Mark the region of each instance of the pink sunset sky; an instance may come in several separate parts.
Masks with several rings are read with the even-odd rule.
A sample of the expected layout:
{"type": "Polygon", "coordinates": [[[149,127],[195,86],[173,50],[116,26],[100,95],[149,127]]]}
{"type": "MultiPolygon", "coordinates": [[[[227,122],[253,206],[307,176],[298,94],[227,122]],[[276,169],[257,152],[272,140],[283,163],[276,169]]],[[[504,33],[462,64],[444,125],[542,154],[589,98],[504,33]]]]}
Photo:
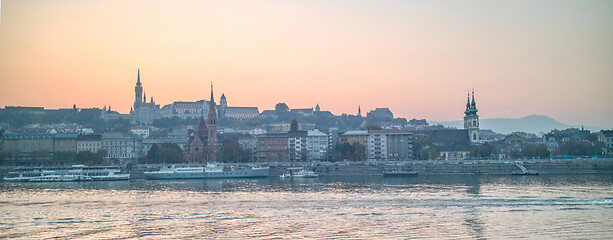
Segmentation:
{"type": "Polygon", "coordinates": [[[162,105],[178,101],[208,100],[210,82],[214,82],[216,102],[224,92],[230,106],[256,106],[261,110],[272,109],[277,102],[285,102],[292,108],[308,108],[316,105],[335,114],[356,114],[360,104],[364,113],[377,107],[389,107],[397,117],[424,118],[434,121],[461,120],[468,90],[474,88],[481,118],[516,118],[534,114],[546,115],[567,124],[613,127],[613,1],[520,0],[516,1],[397,1],[385,0],[231,1],[79,0],[2,0],[1,4],[0,35],[0,106],[40,106],[48,108],[68,108],[75,104],[81,108],[110,106],[121,113],[128,113],[133,103],[137,69],[141,70],[141,79],[146,95],[162,105]]]}

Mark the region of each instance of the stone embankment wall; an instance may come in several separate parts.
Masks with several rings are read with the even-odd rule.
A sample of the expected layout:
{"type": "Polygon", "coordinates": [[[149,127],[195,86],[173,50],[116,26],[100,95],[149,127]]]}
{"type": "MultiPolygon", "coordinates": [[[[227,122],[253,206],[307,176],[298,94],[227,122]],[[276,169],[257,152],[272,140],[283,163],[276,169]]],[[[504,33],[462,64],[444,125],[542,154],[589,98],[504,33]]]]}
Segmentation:
{"type": "MultiPolygon", "coordinates": [[[[453,174],[509,174],[520,171],[513,160],[484,160],[480,161],[462,161],[458,162],[440,161],[417,161],[376,163],[370,162],[357,162],[337,164],[329,163],[280,163],[270,164],[270,176],[279,176],[290,167],[303,167],[314,170],[321,176],[373,176],[382,175],[384,171],[392,171],[400,169],[403,171],[416,171],[420,175],[453,174]]],[[[613,174],[613,159],[572,159],[568,160],[523,160],[523,165],[529,170],[537,171],[541,174],[613,174]]],[[[137,164],[129,171],[132,179],[137,179],[144,178],[143,171],[154,171],[159,169],[161,165],[155,164],[137,164]]],[[[5,176],[7,172],[13,169],[13,167],[0,167],[0,177],[5,176]]]]}
{"type": "MultiPolygon", "coordinates": [[[[403,171],[415,171],[422,175],[451,174],[510,174],[521,170],[515,165],[515,161],[475,161],[453,162],[428,162],[420,161],[418,162],[388,163],[383,164],[363,163],[320,165],[311,166],[310,164],[304,167],[314,170],[321,176],[348,176],[371,175],[382,175],[384,171],[393,171],[399,169],[403,171]]],[[[588,174],[613,173],[613,159],[603,160],[602,159],[594,160],[577,159],[575,160],[543,161],[524,161],[523,164],[527,169],[537,171],[541,174],[588,174]]],[[[282,165],[271,167],[270,176],[277,176],[283,173],[290,166],[282,165]]],[[[300,166],[298,163],[291,166],[300,166]]]]}

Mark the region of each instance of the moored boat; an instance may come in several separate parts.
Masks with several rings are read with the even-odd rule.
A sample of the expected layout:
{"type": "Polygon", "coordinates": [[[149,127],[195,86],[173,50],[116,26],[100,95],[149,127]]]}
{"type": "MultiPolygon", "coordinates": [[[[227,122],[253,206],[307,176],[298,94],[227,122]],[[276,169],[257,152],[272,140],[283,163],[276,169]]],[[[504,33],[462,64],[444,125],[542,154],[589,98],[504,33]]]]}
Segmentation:
{"type": "Polygon", "coordinates": [[[95,166],[73,165],[69,167],[41,167],[19,168],[9,172],[6,177],[3,178],[4,181],[17,182],[60,182],[83,181],[93,181],[116,180],[127,180],[130,178],[130,174],[122,173],[118,166],[95,166]]]}
{"type": "Polygon", "coordinates": [[[402,177],[417,176],[418,174],[418,172],[414,171],[408,171],[402,170],[401,166],[399,166],[398,165],[397,170],[389,171],[383,171],[383,176],[386,177],[402,177]]]}
{"type": "Polygon", "coordinates": [[[268,177],[269,173],[269,167],[255,167],[247,169],[235,169],[232,167],[228,167],[212,164],[214,165],[208,165],[204,167],[200,166],[180,166],[172,165],[169,167],[164,167],[157,171],[144,172],[144,176],[148,179],[196,179],[219,178],[259,178],[268,177]]]}
{"type": "Polygon", "coordinates": [[[280,178],[317,178],[318,176],[318,174],[311,170],[309,170],[301,169],[297,171],[293,171],[289,170],[280,175],[280,178]]]}
{"type": "Polygon", "coordinates": [[[417,176],[418,174],[418,172],[414,171],[386,171],[382,173],[384,177],[402,177],[417,176]]]}

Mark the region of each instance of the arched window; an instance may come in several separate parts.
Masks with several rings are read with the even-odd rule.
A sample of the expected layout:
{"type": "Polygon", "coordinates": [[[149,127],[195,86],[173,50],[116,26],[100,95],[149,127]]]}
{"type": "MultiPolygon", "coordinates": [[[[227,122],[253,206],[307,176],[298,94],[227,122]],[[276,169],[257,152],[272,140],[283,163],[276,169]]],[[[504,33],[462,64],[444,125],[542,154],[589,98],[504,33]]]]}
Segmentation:
{"type": "Polygon", "coordinates": [[[473,126],[475,126],[476,128],[477,124],[476,120],[473,120],[473,126]]]}
{"type": "Polygon", "coordinates": [[[477,136],[476,133],[473,133],[473,140],[477,141],[475,140],[477,140],[477,136]]]}

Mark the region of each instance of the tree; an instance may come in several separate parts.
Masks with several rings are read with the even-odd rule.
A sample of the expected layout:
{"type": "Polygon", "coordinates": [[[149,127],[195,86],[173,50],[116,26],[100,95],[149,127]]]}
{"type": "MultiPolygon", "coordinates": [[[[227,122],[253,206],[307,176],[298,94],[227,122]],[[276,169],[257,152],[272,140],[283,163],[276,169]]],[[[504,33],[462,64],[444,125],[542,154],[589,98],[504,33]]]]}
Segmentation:
{"type": "Polygon", "coordinates": [[[31,153],[32,158],[37,162],[41,163],[44,161],[45,164],[48,165],[52,164],[53,160],[52,158],[49,158],[49,154],[47,150],[36,150],[31,153]]]}
{"type": "Polygon", "coordinates": [[[95,165],[105,165],[107,164],[105,160],[105,158],[108,152],[106,150],[102,149],[93,154],[91,151],[82,151],[77,153],[76,155],[76,159],[79,164],[81,164],[90,166],[95,165]]]}
{"type": "Polygon", "coordinates": [[[370,125],[366,125],[363,129],[364,130],[381,130],[383,129],[379,126],[375,124],[368,124],[370,125]]]}
{"type": "Polygon", "coordinates": [[[222,141],[222,146],[221,150],[222,156],[222,161],[225,162],[249,162],[251,158],[251,151],[240,148],[240,146],[237,140],[227,138],[222,141]]]}
{"type": "Polygon", "coordinates": [[[275,107],[275,111],[280,112],[287,112],[289,111],[289,107],[284,103],[277,103],[275,107]]]}
{"type": "Polygon", "coordinates": [[[86,165],[88,161],[90,161],[94,158],[94,154],[91,151],[87,150],[89,151],[82,151],[77,153],[76,158],[76,159],[79,164],[83,164],[86,165]]]}
{"type": "Polygon", "coordinates": [[[296,119],[293,119],[290,124],[290,131],[293,132],[298,131],[298,123],[296,119]]]}
{"type": "Polygon", "coordinates": [[[8,157],[9,155],[8,153],[4,152],[0,152],[0,166],[3,165],[4,165],[4,159],[8,157]]]}
{"type": "Polygon", "coordinates": [[[562,142],[559,144],[559,148],[557,152],[555,152],[559,155],[574,156],[591,156],[598,155],[602,154],[602,149],[605,145],[601,142],[597,142],[593,143],[585,141],[586,142],[576,142],[562,142]]]}
{"type": "Polygon", "coordinates": [[[488,144],[484,144],[482,145],[477,147],[471,152],[471,156],[473,157],[488,158],[490,157],[493,151],[492,146],[488,144]]]}
{"type": "Polygon", "coordinates": [[[164,163],[174,163],[181,162],[182,160],[182,154],[177,151],[177,150],[173,148],[161,147],[159,150],[158,154],[159,156],[159,160],[164,163]]]}
{"type": "Polygon", "coordinates": [[[164,143],[160,144],[153,144],[147,153],[147,156],[143,160],[143,162],[150,163],[178,163],[184,161],[182,149],[176,144],[172,143],[164,143]]]}
{"type": "Polygon", "coordinates": [[[158,144],[153,144],[147,153],[146,159],[147,157],[147,162],[154,163],[158,163],[159,161],[158,153],[159,149],[158,144]]]}
{"type": "Polygon", "coordinates": [[[358,143],[348,144],[350,143],[345,142],[343,143],[337,144],[335,149],[334,150],[336,155],[335,159],[353,161],[363,161],[365,157],[366,153],[366,150],[364,146],[358,143]]]}

